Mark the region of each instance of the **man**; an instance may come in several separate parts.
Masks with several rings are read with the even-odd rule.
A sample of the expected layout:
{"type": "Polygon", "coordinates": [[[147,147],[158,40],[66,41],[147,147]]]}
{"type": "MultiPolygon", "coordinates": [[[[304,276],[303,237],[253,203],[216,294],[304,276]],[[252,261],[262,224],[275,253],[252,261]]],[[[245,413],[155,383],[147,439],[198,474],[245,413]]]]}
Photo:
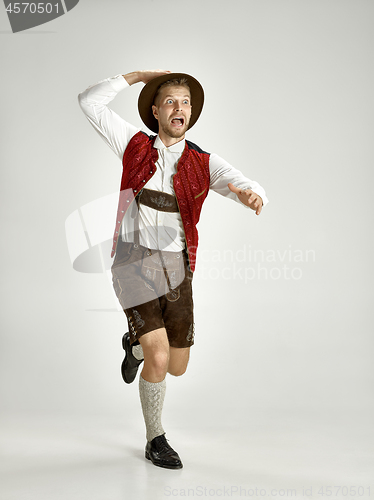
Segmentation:
{"type": "Polygon", "coordinates": [[[122,339],[126,355],[122,367],[122,374],[126,383],[134,381],[139,365],[145,360],[139,379],[139,389],[147,436],[145,456],[158,466],[177,470],[183,466],[179,456],[168,444],[161,422],[161,416],[166,386],[165,378],[167,373],[177,376],[185,373],[194,339],[193,305],[191,282],[195,267],[198,236],[196,227],[202,206],[210,189],[254,210],[258,216],[268,200],[262,187],[256,182],[248,179],[216,154],[207,153],[185,138],[185,132],[195,124],[203,107],[204,93],[200,83],[190,75],[161,70],[138,71],[106,79],[79,94],[79,103],[87,118],[104,140],[123,162],[123,171],[112,253],[115,257],[112,268],[114,289],[128,319],[129,331],[122,339]],[[138,82],[145,83],[138,100],[139,113],[145,125],[158,135],[150,136],[123,120],[107,106],[120,91],[138,82]]]}

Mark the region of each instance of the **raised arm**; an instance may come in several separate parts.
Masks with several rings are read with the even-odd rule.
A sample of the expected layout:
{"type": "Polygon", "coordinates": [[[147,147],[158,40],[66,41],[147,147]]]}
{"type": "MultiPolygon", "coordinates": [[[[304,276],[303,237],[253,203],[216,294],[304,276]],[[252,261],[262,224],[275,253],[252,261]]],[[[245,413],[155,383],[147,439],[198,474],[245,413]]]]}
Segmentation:
{"type": "Polygon", "coordinates": [[[153,78],[162,74],[168,73],[168,71],[160,70],[146,70],[144,71],[138,71],[122,75],[118,75],[101,81],[94,85],[89,86],[86,90],[80,93],[78,97],[79,104],[87,119],[109,147],[122,159],[125,150],[130,140],[140,129],[127,122],[107,106],[116,96],[120,91],[135,83],[140,82],[146,83],[153,78]]]}
{"type": "Polygon", "coordinates": [[[142,82],[146,84],[147,83],[153,79],[159,76],[170,73],[172,73],[168,70],[164,70],[158,69],[156,70],[142,70],[129,73],[122,76],[125,78],[129,85],[133,85],[135,83],[142,82]]]}

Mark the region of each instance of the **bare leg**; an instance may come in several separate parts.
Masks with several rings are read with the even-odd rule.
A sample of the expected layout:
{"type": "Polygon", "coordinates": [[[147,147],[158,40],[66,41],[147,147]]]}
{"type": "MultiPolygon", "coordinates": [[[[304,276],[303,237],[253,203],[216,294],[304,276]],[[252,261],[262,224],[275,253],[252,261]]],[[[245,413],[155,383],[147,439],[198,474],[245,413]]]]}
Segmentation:
{"type": "Polygon", "coordinates": [[[180,376],[184,374],[187,368],[190,352],[190,348],[178,348],[170,347],[165,328],[162,328],[148,333],[140,337],[139,341],[142,347],[144,355],[144,363],[141,375],[146,381],[155,383],[164,380],[167,372],[175,376],[180,376]]]}
{"type": "Polygon", "coordinates": [[[140,337],[139,341],[143,349],[144,357],[144,363],[141,375],[144,380],[154,383],[160,382],[165,379],[168,368],[170,355],[169,350],[169,344],[165,328],[161,328],[150,332],[140,337]]]}
{"type": "Polygon", "coordinates": [[[190,347],[184,348],[178,348],[170,347],[170,354],[168,368],[168,373],[175,376],[180,376],[184,374],[187,368],[190,352],[190,347]]]}

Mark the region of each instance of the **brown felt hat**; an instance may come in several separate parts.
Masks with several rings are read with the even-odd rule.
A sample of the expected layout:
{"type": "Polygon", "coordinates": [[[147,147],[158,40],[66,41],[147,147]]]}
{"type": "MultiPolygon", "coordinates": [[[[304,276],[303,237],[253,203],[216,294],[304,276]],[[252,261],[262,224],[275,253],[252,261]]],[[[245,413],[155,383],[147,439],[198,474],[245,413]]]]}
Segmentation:
{"type": "Polygon", "coordinates": [[[193,77],[187,74],[181,73],[167,73],[169,74],[162,75],[151,80],[144,86],[139,96],[138,103],[138,108],[140,116],[145,125],[151,130],[156,133],[158,133],[158,120],[153,116],[152,107],[157,90],[161,85],[167,81],[175,79],[186,78],[190,89],[191,96],[192,112],[188,128],[189,129],[196,123],[201,113],[204,101],[204,92],[200,83],[193,77]]]}

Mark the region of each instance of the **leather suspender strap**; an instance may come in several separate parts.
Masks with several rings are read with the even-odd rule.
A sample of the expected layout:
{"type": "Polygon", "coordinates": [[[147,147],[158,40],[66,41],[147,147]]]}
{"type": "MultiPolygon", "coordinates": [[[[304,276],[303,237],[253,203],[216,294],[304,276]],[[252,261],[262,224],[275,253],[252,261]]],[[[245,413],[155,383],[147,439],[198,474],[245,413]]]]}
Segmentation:
{"type": "Polygon", "coordinates": [[[131,211],[131,216],[134,220],[134,244],[138,247],[140,243],[139,222],[139,200],[138,198],[141,193],[141,191],[135,199],[135,203],[133,203],[132,212],[131,211]]]}

